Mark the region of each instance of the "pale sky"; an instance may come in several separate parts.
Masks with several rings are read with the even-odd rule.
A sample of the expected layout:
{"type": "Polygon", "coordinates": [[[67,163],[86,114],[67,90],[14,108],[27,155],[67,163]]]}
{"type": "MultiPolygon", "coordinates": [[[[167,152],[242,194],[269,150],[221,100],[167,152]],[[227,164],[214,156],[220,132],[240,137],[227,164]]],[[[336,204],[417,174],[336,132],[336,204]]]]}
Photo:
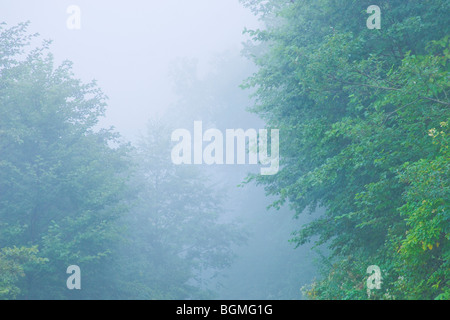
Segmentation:
{"type": "Polygon", "coordinates": [[[109,97],[106,121],[101,122],[106,125],[114,125],[126,138],[131,138],[144,128],[148,119],[155,116],[170,104],[174,99],[168,75],[171,61],[180,57],[198,58],[200,69],[207,73],[209,62],[214,55],[226,51],[239,52],[245,37],[242,33],[244,27],[253,28],[257,27],[257,19],[236,0],[129,0],[125,1],[99,0],[0,0],[0,20],[11,26],[27,20],[31,21],[30,32],[39,32],[42,39],[50,39],[54,41],[51,48],[57,61],[68,59],[74,62],[75,75],[87,82],[95,78],[99,85],[109,97]],[[81,10],[81,30],[69,30],[65,24],[70,15],[65,12],[70,5],[77,5],[81,10]]]}

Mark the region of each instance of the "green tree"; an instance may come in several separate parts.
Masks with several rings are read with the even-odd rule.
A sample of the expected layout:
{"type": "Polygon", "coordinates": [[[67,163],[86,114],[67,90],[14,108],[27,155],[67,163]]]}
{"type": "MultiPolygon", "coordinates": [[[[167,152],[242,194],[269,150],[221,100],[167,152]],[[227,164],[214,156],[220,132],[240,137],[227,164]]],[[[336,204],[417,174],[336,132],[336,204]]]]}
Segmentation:
{"type": "Polygon", "coordinates": [[[448,161],[438,145],[430,142],[429,130],[447,122],[449,117],[448,42],[449,27],[447,11],[450,5],[447,1],[378,1],[382,11],[382,30],[370,30],[365,27],[369,1],[262,1],[242,1],[258,12],[266,23],[265,30],[248,31],[255,41],[246,50],[260,70],[244,84],[256,88],[254,111],[266,119],[269,126],[281,128],[281,153],[283,169],[274,177],[249,177],[265,186],[268,194],[278,196],[275,208],[288,201],[299,215],[307,209],[312,212],[319,207],[326,208],[325,213],[296,233],[293,242],[301,245],[316,237],[318,244],[327,244],[333,253],[324,262],[325,279],[314,284],[309,295],[319,299],[366,299],[365,274],[368,265],[376,264],[381,267],[384,277],[383,289],[372,293],[371,298],[411,298],[430,299],[448,297],[448,208],[444,204],[448,197],[448,161]],[[425,200],[433,203],[419,214],[416,208],[425,200]],[[433,246],[432,254],[421,252],[428,246],[433,246]]]}
{"type": "Polygon", "coordinates": [[[21,278],[25,277],[25,268],[34,268],[47,262],[47,260],[42,258],[37,257],[38,252],[37,247],[26,248],[24,247],[20,248],[15,247],[11,248],[2,248],[0,254],[0,299],[15,299],[22,293],[18,285],[21,278]]]}
{"type": "Polygon", "coordinates": [[[0,28],[0,248],[27,247],[36,249],[19,252],[30,259],[45,259],[46,264],[37,264],[21,269],[20,264],[15,267],[17,275],[26,275],[18,280],[17,285],[21,290],[16,297],[34,299],[71,298],[101,298],[102,286],[98,284],[103,278],[102,269],[116,233],[116,220],[124,209],[121,204],[126,175],[126,147],[119,142],[117,135],[110,130],[95,130],[98,119],[104,112],[106,97],[94,83],[84,84],[73,76],[70,62],[64,62],[56,68],[52,56],[48,51],[49,41],[34,50],[29,50],[29,43],[35,36],[26,35],[27,24],[21,24],[14,28],[0,28]],[[84,287],[81,292],[69,292],[66,287],[66,268],[74,264],[79,265],[83,271],[84,287]]]}

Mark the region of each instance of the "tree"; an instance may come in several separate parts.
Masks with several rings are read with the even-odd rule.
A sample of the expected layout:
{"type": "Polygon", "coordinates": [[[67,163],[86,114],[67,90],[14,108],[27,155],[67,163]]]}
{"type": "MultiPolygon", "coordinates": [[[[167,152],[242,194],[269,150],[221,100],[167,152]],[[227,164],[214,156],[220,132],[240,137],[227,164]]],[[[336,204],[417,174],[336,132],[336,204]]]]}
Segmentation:
{"type": "Polygon", "coordinates": [[[242,1],[262,14],[263,21],[267,21],[265,30],[248,31],[255,39],[247,51],[260,70],[244,84],[256,88],[254,112],[266,119],[270,127],[280,127],[283,168],[276,177],[249,177],[266,188],[267,194],[279,197],[274,206],[289,202],[298,215],[307,209],[312,212],[320,206],[327,210],[308,226],[296,232],[293,241],[300,246],[317,236],[317,244],[328,244],[333,253],[325,262],[325,278],[312,286],[310,297],[329,299],[367,299],[365,284],[367,263],[380,265],[384,275],[383,289],[371,294],[369,298],[413,298],[430,299],[447,297],[449,288],[448,255],[448,208],[442,203],[448,196],[448,157],[443,157],[440,146],[430,143],[429,130],[447,122],[449,117],[448,83],[448,17],[441,13],[450,8],[446,1],[379,1],[384,22],[381,30],[369,30],[365,26],[369,1],[348,1],[344,3],[330,0],[285,2],[283,1],[242,1]],[[423,200],[432,201],[430,207],[423,204],[421,214],[415,209],[423,200]],[[421,252],[429,246],[435,248],[432,253],[421,252]],[[429,187],[434,183],[437,189],[429,187]]]}
{"type": "Polygon", "coordinates": [[[212,186],[208,184],[208,179],[195,167],[173,165],[170,158],[172,144],[170,140],[170,132],[167,125],[155,121],[149,123],[148,131],[140,140],[133,154],[135,172],[129,184],[137,197],[130,203],[131,210],[120,221],[126,228],[123,233],[124,241],[120,243],[117,253],[117,260],[114,265],[120,299],[191,299],[212,298],[214,293],[209,289],[208,282],[220,271],[229,266],[234,256],[233,247],[243,242],[245,237],[237,225],[229,221],[221,221],[222,209],[221,204],[222,198],[212,186]]]}
{"type": "Polygon", "coordinates": [[[0,299],[15,299],[22,293],[18,285],[20,279],[25,276],[25,268],[36,267],[47,262],[47,260],[42,258],[37,258],[38,251],[36,247],[26,248],[24,247],[20,248],[15,247],[13,248],[3,248],[0,253],[0,299]]]}
{"type": "MultiPolygon", "coordinates": [[[[116,220],[124,209],[121,204],[126,177],[126,146],[120,143],[116,134],[110,130],[95,130],[98,119],[104,112],[106,97],[94,83],[84,84],[74,78],[69,61],[55,67],[52,55],[48,53],[49,41],[34,50],[28,50],[29,43],[36,35],[26,35],[27,23],[7,29],[2,25],[0,34],[0,247],[29,247],[18,252],[32,261],[46,261],[45,265],[38,263],[22,268],[18,264],[15,272],[24,277],[15,282],[21,290],[17,294],[18,298],[46,299],[57,298],[101,298],[102,266],[106,263],[111,241],[115,238],[116,220]],[[85,290],[78,292],[71,292],[65,287],[67,266],[78,264],[83,271],[85,290]]],[[[7,253],[14,249],[3,249],[7,253]]]]}

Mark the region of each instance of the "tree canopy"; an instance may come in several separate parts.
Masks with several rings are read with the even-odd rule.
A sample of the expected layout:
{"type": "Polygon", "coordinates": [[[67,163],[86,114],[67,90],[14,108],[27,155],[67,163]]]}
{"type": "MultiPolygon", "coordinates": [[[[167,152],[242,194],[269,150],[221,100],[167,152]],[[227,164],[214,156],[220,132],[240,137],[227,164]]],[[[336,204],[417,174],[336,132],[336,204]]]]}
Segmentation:
{"type": "Polygon", "coordinates": [[[324,263],[324,279],[311,285],[309,296],[319,299],[368,299],[365,285],[366,269],[369,265],[381,266],[384,280],[382,290],[372,292],[371,298],[448,299],[450,293],[449,244],[449,185],[448,124],[450,113],[448,60],[449,56],[449,3],[445,1],[377,1],[382,13],[382,29],[367,29],[366,23],[370,1],[276,1],[242,0],[257,13],[265,24],[265,29],[246,31],[254,38],[245,51],[260,69],[244,86],[256,88],[254,112],[264,118],[269,126],[281,128],[282,171],[274,177],[252,176],[248,178],[264,185],[268,194],[277,196],[276,208],[287,201],[295,210],[297,215],[320,208],[325,208],[325,214],[318,216],[312,223],[296,232],[292,241],[300,245],[312,240],[319,244],[327,244],[333,253],[324,263]]]}

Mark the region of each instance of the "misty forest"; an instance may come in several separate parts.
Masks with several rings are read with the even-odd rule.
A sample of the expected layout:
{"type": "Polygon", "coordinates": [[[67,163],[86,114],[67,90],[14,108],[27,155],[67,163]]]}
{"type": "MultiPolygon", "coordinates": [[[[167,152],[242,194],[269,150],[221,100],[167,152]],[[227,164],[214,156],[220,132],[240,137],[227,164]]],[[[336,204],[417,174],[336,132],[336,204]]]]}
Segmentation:
{"type": "Polygon", "coordinates": [[[449,124],[450,112],[450,1],[440,0],[245,0],[148,2],[130,1],[120,5],[79,1],[81,28],[70,31],[68,5],[65,1],[17,1],[6,0],[0,6],[0,300],[55,299],[224,300],[450,300],[449,124]],[[244,137],[245,162],[228,163],[240,158],[239,146],[221,149],[229,129],[255,129],[261,142],[261,129],[268,129],[267,156],[278,152],[276,173],[260,174],[265,161],[250,164],[251,142],[244,137]],[[216,135],[212,154],[216,163],[195,163],[195,157],[209,147],[203,135],[203,149],[194,143],[180,152],[193,164],[174,163],[174,129],[197,134],[194,124],[201,121],[204,132],[222,132],[221,142],[216,135]],[[71,265],[79,268],[80,287],[70,288],[71,265]],[[381,276],[375,287],[370,284],[373,269],[381,276]],[[273,129],[279,130],[279,142],[275,143],[273,129]]]}

